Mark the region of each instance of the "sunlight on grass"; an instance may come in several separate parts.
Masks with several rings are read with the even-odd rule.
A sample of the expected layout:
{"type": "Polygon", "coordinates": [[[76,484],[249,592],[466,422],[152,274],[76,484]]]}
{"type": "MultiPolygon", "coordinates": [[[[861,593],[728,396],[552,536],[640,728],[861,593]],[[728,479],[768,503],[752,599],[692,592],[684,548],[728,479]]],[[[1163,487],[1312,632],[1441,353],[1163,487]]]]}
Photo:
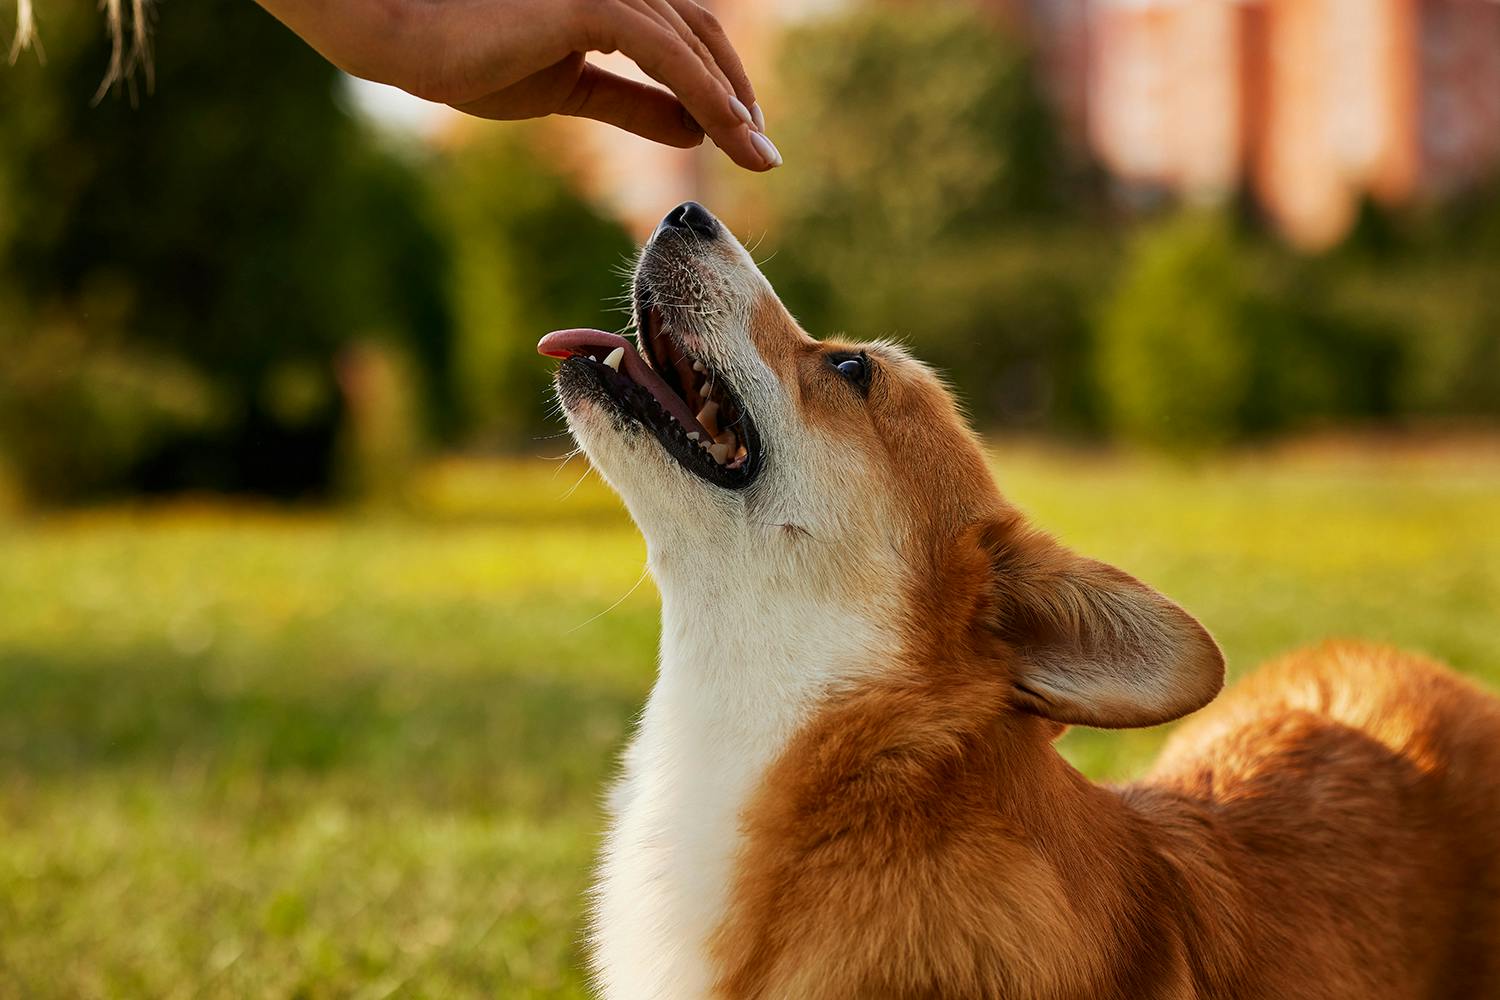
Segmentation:
{"type": "MultiPolygon", "coordinates": [[[[598,833],[600,789],[652,679],[657,596],[641,575],[645,549],[617,501],[576,461],[439,464],[417,486],[419,513],[398,520],[200,504],[90,511],[0,523],[0,994],[36,996],[585,996],[579,967],[582,895],[598,833]]],[[[1424,650],[1494,684],[1500,677],[1500,459],[1492,451],[1430,456],[1297,455],[1226,460],[1198,469],[1009,447],[996,453],[996,470],[1008,495],[1072,545],[1144,577],[1198,614],[1222,642],[1235,675],[1283,649],[1331,635],[1364,635],[1424,650]]],[[[1070,732],[1062,747],[1089,774],[1114,779],[1137,773],[1163,734],[1070,732]]]]}

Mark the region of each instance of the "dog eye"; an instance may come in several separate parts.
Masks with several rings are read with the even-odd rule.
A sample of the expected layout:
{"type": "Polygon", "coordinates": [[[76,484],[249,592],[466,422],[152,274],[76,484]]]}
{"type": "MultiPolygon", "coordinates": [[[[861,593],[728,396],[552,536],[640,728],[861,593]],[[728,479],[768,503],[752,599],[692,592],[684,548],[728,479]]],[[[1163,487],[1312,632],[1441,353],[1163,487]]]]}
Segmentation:
{"type": "Polygon", "coordinates": [[[863,351],[858,354],[838,354],[830,356],[829,360],[839,375],[863,391],[867,389],[869,384],[871,368],[870,359],[863,351]]]}

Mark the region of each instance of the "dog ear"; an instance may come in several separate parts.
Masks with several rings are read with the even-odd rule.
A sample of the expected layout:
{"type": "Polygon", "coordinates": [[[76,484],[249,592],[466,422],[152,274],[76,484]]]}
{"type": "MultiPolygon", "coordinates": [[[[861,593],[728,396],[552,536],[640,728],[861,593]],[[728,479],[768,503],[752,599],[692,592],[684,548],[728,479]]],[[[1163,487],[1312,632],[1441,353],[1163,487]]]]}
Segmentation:
{"type": "Polygon", "coordinates": [[[1151,726],[1171,721],[1206,705],[1223,686],[1224,660],[1216,643],[1198,621],[1169,599],[1113,566],[1081,557],[1044,535],[1025,528],[1018,519],[987,527],[983,537],[993,575],[993,625],[1013,652],[1016,706],[1056,722],[1106,728],[1151,726]]]}

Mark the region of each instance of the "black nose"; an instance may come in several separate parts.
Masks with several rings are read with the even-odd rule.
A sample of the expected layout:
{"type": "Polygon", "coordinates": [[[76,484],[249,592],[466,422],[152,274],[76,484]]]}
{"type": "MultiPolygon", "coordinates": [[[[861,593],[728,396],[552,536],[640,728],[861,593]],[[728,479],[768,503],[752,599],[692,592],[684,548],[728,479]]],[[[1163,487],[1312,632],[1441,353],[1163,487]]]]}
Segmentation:
{"type": "Polygon", "coordinates": [[[697,202],[687,201],[672,209],[662,220],[658,230],[667,229],[686,230],[705,238],[711,238],[718,235],[718,222],[712,214],[697,202]]]}

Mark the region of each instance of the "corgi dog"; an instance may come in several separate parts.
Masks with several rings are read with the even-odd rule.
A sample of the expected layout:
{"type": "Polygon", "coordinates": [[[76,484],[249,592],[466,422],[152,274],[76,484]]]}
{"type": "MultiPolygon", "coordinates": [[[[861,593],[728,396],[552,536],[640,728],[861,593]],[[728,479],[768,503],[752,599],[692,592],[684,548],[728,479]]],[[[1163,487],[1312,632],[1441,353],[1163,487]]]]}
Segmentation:
{"type": "Polygon", "coordinates": [[[832,1000],[836,998],[1280,998],[1500,998],[1500,703],[1440,665],[1378,646],[1334,644],[1295,654],[1263,670],[1177,730],[1145,781],[1116,789],[1091,784],[1060,756],[1053,741],[1066,726],[1155,726],[1206,708],[1223,685],[1223,656],[1208,632],[1179,605],[1122,571],[1075,553],[1031,526],[994,485],[979,443],[937,376],[894,344],[815,340],[798,326],[743,248],[710,212],[690,201],[668,213],[642,252],[633,282],[639,344],[593,329],[549,333],[538,350],[561,360],[555,383],[572,434],[639,524],[663,602],[659,674],[624,759],[592,898],[591,961],[599,992],[611,1000],[832,1000]]]}

